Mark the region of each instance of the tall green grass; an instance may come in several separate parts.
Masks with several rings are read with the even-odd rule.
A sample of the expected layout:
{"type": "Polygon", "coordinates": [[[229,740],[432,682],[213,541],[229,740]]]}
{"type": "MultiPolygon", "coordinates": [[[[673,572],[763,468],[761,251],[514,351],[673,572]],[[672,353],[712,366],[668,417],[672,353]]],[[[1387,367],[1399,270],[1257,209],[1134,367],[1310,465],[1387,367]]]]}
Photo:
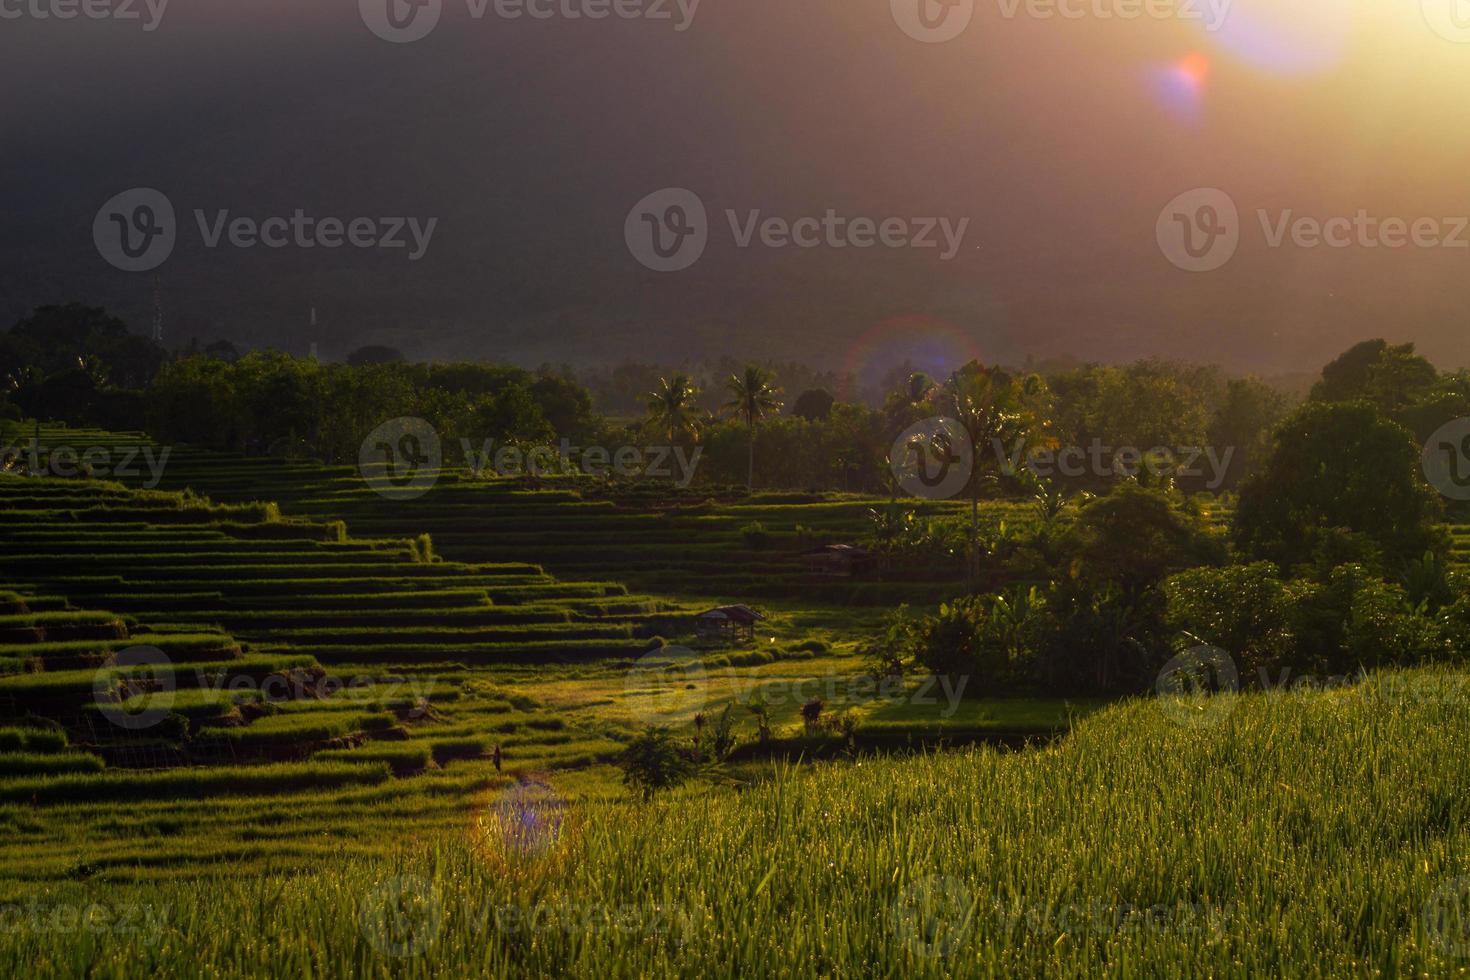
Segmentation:
{"type": "Polygon", "coordinates": [[[127,888],[56,886],[38,901],[147,901],[166,913],[153,938],[81,930],[61,936],[26,929],[0,934],[0,969],[19,975],[411,977],[1092,976],[1442,976],[1467,967],[1470,856],[1470,703],[1462,677],[1427,672],[1374,679],[1360,688],[1303,695],[1254,695],[1211,703],[1206,711],[1170,711],[1152,699],[1104,710],[1049,749],[1014,753],[985,750],[785,769],[742,790],[701,788],[656,801],[563,806],[554,786],[503,787],[482,800],[464,829],[407,846],[397,861],[323,861],[302,875],[127,888]]]}

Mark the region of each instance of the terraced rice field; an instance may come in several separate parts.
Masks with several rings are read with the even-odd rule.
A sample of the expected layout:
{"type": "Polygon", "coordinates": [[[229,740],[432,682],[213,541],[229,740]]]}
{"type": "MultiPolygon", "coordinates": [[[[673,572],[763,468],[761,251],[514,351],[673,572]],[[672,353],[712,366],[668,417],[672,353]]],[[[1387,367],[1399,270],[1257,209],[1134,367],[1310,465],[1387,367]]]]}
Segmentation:
{"type": "Polygon", "coordinates": [[[679,630],[689,613],[674,603],[636,596],[614,583],[563,584],[534,565],[429,561],[406,540],[348,538],[341,524],[281,518],[273,505],[216,506],[200,499],[94,481],[0,478],[0,551],[5,554],[5,590],[0,596],[0,823],[26,852],[7,854],[7,876],[17,877],[170,875],[206,862],[247,872],[259,862],[319,851],[374,853],[395,839],[462,821],[467,800],[506,782],[488,758],[498,744],[506,773],[603,765],[619,750],[619,729],[544,707],[514,689],[518,664],[554,672],[579,668],[617,678],[659,630],[679,630]],[[291,796],[292,830],[277,834],[283,794],[291,796]],[[106,804],[120,798],[139,804],[122,820],[106,804]],[[59,806],[68,817],[18,806],[14,803],[59,806]]]}
{"type": "MultiPolygon", "coordinates": [[[[536,562],[561,577],[579,581],[612,579],[643,591],[725,601],[798,598],[807,603],[867,604],[928,603],[946,599],[964,574],[962,558],[895,563],[874,580],[826,579],[810,573],[801,554],[821,545],[861,541],[872,527],[871,511],[889,502],[871,497],[833,493],[747,493],[741,488],[695,486],[684,490],[647,482],[615,485],[590,478],[548,476],[535,479],[477,478],[465,467],[447,462],[430,491],[414,499],[388,499],[370,487],[356,467],[256,458],[171,446],[162,469],[162,488],[194,491],[218,501],[241,504],[264,500],[277,502],[285,513],[324,521],[345,520],[357,535],[403,538],[429,533],[437,553],[458,562],[536,562]],[[757,546],[746,531],[757,524],[766,532],[757,546]]],[[[40,446],[147,448],[156,460],[164,450],[144,435],[42,426],[40,446]]],[[[1022,528],[1034,520],[1032,507],[1026,502],[987,502],[981,513],[986,528],[1022,528]]],[[[905,500],[919,517],[968,518],[965,501],[933,502],[905,500]]],[[[138,461],[138,475],[120,478],[134,487],[148,480],[148,470],[138,461]]]]}
{"type": "MultiPolygon", "coordinates": [[[[131,881],[297,869],[323,857],[380,857],[460,827],[489,800],[552,779],[558,799],[624,794],[610,763],[645,720],[648,691],[629,680],[631,666],[663,637],[687,637],[695,604],[637,594],[612,581],[564,581],[527,562],[459,562],[433,556],[418,538],[356,537],[342,522],[283,515],[273,503],[216,504],[195,495],[133,489],[106,481],[0,476],[0,552],[6,556],[0,595],[0,823],[3,878],[20,894],[64,880],[131,881]]],[[[708,655],[711,698],[745,698],[759,683],[789,687],[812,676],[856,673],[851,641],[829,650],[835,634],[819,614],[774,613],[762,648],[736,656],[708,655]]],[[[971,727],[1009,726],[1009,716],[966,705],[971,727]]],[[[787,700],[771,710],[776,725],[797,725],[797,703],[787,700]]],[[[865,624],[842,617],[856,634],[865,624]]]]}

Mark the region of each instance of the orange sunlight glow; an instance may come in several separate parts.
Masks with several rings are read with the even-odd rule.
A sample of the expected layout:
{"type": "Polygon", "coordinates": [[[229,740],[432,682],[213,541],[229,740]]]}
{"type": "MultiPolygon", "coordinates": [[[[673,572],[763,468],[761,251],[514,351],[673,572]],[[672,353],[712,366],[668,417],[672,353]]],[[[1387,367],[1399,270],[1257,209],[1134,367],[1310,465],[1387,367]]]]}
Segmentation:
{"type": "Polygon", "coordinates": [[[1199,90],[1207,79],[1210,69],[1210,63],[1208,57],[1198,52],[1193,52],[1181,59],[1175,66],[1175,72],[1179,79],[1195,90],[1199,90]]]}

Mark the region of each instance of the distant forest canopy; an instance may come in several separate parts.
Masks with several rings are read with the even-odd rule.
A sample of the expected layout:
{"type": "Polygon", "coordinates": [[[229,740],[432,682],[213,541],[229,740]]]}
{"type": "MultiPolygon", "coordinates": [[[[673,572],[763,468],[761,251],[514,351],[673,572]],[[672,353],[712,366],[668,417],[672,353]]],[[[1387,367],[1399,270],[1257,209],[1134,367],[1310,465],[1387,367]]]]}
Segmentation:
{"type": "MultiPolygon", "coordinates": [[[[1470,415],[1470,372],[1442,373],[1408,346],[1366,340],[1330,363],[1312,386],[1233,377],[1216,367],[1147,360],[1122,365],[1029,363],[1012,368],[972,363],[943,376],[928,376],[907,362],[893,364],[876,389],[862,391],[853,378],[795,363],[736,361],[679,367],[633,362],[577,371],[548,365],[534,370],[492,363],[413,364],[389,347],[363,347],[338,364],[266,350],[243,353],[225,341],[168,352],[102,309],[72,304],[39,308],[0,336],[0,419],[36,418],[119,429],[145,429],[157,438],[256,454],[291,455],[337,462],[356,460],[363,436],[389,418],[424,417],[439,431],[450,463],[463,445],[540,445],[567,439],[580,445],[697,444],[704,449],[698,481],[780,488],[890,492],[888,457],[899,434],[922,420],[1021,398],[1027,425],[1003,428],[1008,444],[1023,440],[1031,447],[1212,448],[1232,453],[1228,475],[1208,486],[1179,481],[1185,489],[1233,489],[1262,456],[1275,429],[1300,401],[1366,401],[1421,441],[1446,421],[1470,415]]],[[[982,425],[973,432],[981,452],[989,440],[982,425]]]]}

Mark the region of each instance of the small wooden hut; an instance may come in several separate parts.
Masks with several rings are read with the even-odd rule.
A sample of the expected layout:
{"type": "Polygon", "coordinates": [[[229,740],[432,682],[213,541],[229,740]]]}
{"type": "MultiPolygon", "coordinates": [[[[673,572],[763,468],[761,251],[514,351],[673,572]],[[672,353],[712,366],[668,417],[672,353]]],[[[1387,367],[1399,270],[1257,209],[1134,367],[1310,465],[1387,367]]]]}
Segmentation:
{"type": "Polygon", "coordinates": [[[827,577],[855,577],[873,571],[877,564],[875,556],[865,548],[850,544],[835,544],[804,553],[802,559],[810,574],[827,577]]]}
{"type": "Polygon", "coordinates": [[[754,638],[755,625],[766,618],[763,614],[743,604],[737,604],[713,608],[697,616],[695,621],[696,633],[701,639],[732,641],[750,640],[754,638]]]}

